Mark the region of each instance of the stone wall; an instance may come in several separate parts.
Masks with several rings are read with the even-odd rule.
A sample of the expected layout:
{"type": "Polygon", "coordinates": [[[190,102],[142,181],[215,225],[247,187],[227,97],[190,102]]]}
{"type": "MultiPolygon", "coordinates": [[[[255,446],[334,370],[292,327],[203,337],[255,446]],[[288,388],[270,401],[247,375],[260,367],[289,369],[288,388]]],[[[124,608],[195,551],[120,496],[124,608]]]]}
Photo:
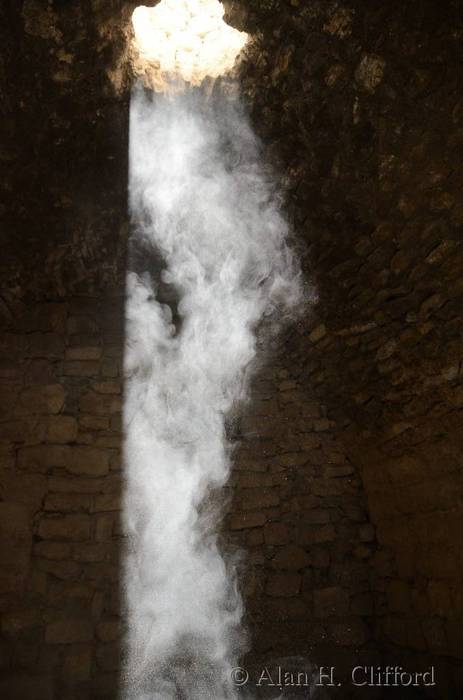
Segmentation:
{"type": "MultiPolygon", "coordinates": [[[[27,304],[3,330],[0,359],[2,467],[0,473],[0,518],[4,564],[0,587],[3,674],[0,678],[1,697],[31,700],[114,698],[119,679],[122,630],[120,600],[122,543],[120,434],[123,297],[119,295],[104,298],[76,297],[67,301],[27,304]]],[[[296,655],[331,664],[345,653],[357,659],[359,648],[372,645],[372,603],[369,562],[374,553],[374,530],[369,523],[360,478],[336,440],[336,425],[326,417],[326,408],[309,395],[301,382],[292,331],[287,333],[269,355],[262,347],[265,364],[257,371],[251,397],[235,429],[236,466],[229,488],[232,499],[224,533],[227,544],[239,545],[244,555],[240,576],[247,606],[247,623],[252,645],[248,663],[296,655]]]]}
{"type": "Polygon", "coordinates": [[[35,304],[24,311],[2,335],[0,369],[2,400],[0,431],[2,442],[0,482],[0,524],[3,566],[0,581],[2,648],[1,697],[46,700],[57,698],[115,697],[119,667],[119,603],[121,530],[119,520],[121,481],[120,440],[122,323],[121,297],[105,299],[78,298],[65,302],[35,304]]]}
{"type": "Polygon", "coordinates": [[[230,487],[232,499],[227,525],[244,555],[243,584],[251,646],[247,659],[250,665],[274,668],[278,659],[300,664],[338,665],[339,675],[342,667],[370,657],[373,649],[372,620],[374,603],[371,591],[371,563],[375,553],[375,531],[369,520],[362,484],[357,468],[348,458],[338,437],[338,425],[327,417],[327,409],[306,386],[297,349],[301,343],[302,325],[283,336],[271,353],[262,352],[265,362],[252,385],[250,404],[244,408],[238,431],[239,439],[230,487]]]}
{"type": "Polygon", "coordinates": [[[458,2],[392,2],[379,6],[366,2],[294,3],[252,3],[243,20],[258,29],[257,42],[242,70],[242,80],[257,127],[283,172],[296,232],[306,240],[305,266],[320,296],[300,343],[300,381],[326,408],[327,418],[339,427],[338,438],[348,458],[360,471],[372,522],[376,529],[379,548],[372,562],[375,636],[380,645],[395,648],[403,661],[406,648],[444,665],[461,658],[463,608],[459,591],[463,573],[462,546],[461,335],[462,204],[461,199],[461,69],[463,17],[458,2]]]}
{"type": "MultiPolygon", "coordinates": [[[[378,6],[363,0],[348,3],[288,0],[237,0],[226,4],[232,22],[255,35],[239,76],[254,124],[280,177],[305,271],[319,297],[299,324],[290,328],[262,360],[253,388],[253,397],[235,431],[238,443],[224,538],[245,549],[242,571],[253,650],[248,662],[302,655],[326,665],[376,652],[387,663],[437,664],[441,673],[435,697],[448,699],[460,686],[462,603],[461,352],[461,148],[462,17],[458,2],[394,1],[378,6]]],[[[99,1],[72,3],[29,0],[0,7],[3,53],[0,70],[3,133],[0,155],[3,237],[0,309],[3,330],[0,361],[2,462],[0,514],[5,565],[1,577],[1,697],[28,700],[114,698],[119,668],[120,500],[119,424],[126,223],[128,67],[125,61],[127,23],[133,3],[99,1]]]]}

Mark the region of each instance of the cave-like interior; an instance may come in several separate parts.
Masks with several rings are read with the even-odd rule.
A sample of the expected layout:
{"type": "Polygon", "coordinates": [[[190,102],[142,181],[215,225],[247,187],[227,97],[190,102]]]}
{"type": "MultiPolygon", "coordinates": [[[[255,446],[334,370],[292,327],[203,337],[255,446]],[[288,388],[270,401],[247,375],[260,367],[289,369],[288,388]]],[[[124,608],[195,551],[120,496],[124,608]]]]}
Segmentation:
{"type": "MultiPolygon", "coordinates": [[[[252,385],[252,398],[235,429],[239,443],[223,537],[244,551],[241,578],[251,643],[245,666],[255,668],[301,658],[348,675],[353,665],[394,664],[423,671],[435,666],[436,687],[392,690],[386,697],[461,698],[463,645],[463,459],[461,363],[463,128],[463,8],[458,0],[372,3],[367,0],[236,0],[225,2],[227,22],[253,36],[238,67],[240,88],[255,128],[278,177],[303,269],[315,293],[306,313],[273,342],[252,385]]],[[[120,590],[120,554],[124,537],[119,518],[123,472],[120,459],[121,363],[124,339],[124,285],[127,233],[127,150],[130,85],[129,22],[136,3],[125,1],[8,0],[1,5],[1,222],[1,502],[1,657],[0,696],[6,700],[116,700],[124,629],[120,590]]],[[[343,688],[336,697],[383,697],[381,688],[343,688]]]]}

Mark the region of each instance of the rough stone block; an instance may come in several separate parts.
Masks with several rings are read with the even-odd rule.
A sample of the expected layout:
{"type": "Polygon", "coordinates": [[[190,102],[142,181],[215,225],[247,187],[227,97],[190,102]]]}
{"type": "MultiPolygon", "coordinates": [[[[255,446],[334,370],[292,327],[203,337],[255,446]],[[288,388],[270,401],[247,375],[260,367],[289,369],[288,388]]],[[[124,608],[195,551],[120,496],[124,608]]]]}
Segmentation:
{"type": "Polygon", "coordinates": [[[324,338],[327,333],[327,332],[326,328],[324,324],[320,324],[314,328],[309,335],[309,340],[314,344],[321,340],[323,338],[324,338]]]}
{"type": "Polygon", "coordinates": [[[18,467],[25,470],[46,473],[52,468],[65,466],[69,458],[69,447],[61,445],[39,445],[35,446],[21,448],[18,453],[18,467]]]}
{"type": "Polygon", "coordinates": [[[264,606],[265,616],[268,619],[278,622],[296,621],[307,620],[309,616],[309,611],[307,603],[303,600],[301,596],[298,597],[273,599],[265,600],[264,606]]]}
{"type": "Polygon", "coordinates": [[[29,353],[31,357],[38,358],[59,358],[63,356],[64,352],[64,339],[62,335],[57,333],[33,333],[28,336],[29,353]]]}
{"type": "Polygon", "coordinates": [[[42,518],[39,524],[38,533],[41,538],[55,540],[74,540],[78,541],[87,540],[90,535],[90,526],[91,522],[89,516],[85,515],[67,515],[63,517],[46,517],[42,518]]]}
{"type": "Polygon", "coordinates": [[[94,319],[88,316],[77,315],[75,316],[70,316],[67,321],[66,331],[69,335],[90,334],[98,332],[98,326],[94,319]]]}
{"type": "Polygon", "coordinates": [[[256,472],[243,472],[238,472],[238,477],[237,479],[238,483],[241,488],[257,488],[268,487],[273,485],[273,479],[271,475],[266,473],[256,472]]]}
{"type": "Polygon", "coordinates": [[[65,361],[62,365],[62,373],[64,376],[77,377],[96,377],[99,373],[99,363],[92,361],[65,361]]]}
{"type": "Polygon", "coordinates": [[[429,613],[433,616],[448,618],[452,617],[452,613],[454,609],[450,588],[448,582],[436,580],[438,581],[430,581],[428,585],[429,613]]]}
{"type": "Polygon", "coordinates": [[[108,453],[103,450],[91,447],[85,447],[75,446],[72,449],[69,461],[66,466],[67,471],[73,474],[100,477],[108,473],[109,469],[109,458],[108,453]]]}
{"type": "Polygon", "coordinates": [[[120,671],[115,671],[117,672],[109,673],[99,672],[92,681],[92,692],[94,693],[94,697],[103,700],[109,700],[118,696],[120,685],[120,671]]]}
{"type": "Polygon", "coordinates": [[[257,416],[243,416],[240,423],[242,435],[247,439],[253,439],[257,437],[271,437],[275,431],[275,420],[266,416],[257,416]]]}
{"type": "Polygon", "coordinates": [[[300,591],[302,578],[301,578],[300,574],[290,573],[273,573],[269,575],[266,587],[267,594],[273,597],[293,597],[298,595],[300,591]]]}
{"type": "Polygon", "coordinates": [[[280,500],[277,489],[246,489],[241,491],[239,500],[242,510],[252,510],[258,508],[267,508],[279,505],[280,500]]]}
{"type": "Polygon", "coordinates": [[[22,542],[26,542],[30,541],[31,535],[31,528],[30,515],[25,505],[19,503],[7,502],[0,502],[0,538],[6,542],[10,541],[15,543],[22,542]]]}
{"type": "MultiPolygon", "coordinates": [[[[447,625],[443,619],[429,617],[428,619],[424,619],[421,623],[424,636],[429,649],[435,652],[442,653],[445,648],[451,648],[454,655],[460,658],[462,657],[463,642],[460,622],[447,621],[447,625]]],[[[395,642],[398,638],[390,624],[388,631],[390,636],[395,642]]],[[[398,622],[403,630],[403,619],[398,622]]]]}
{"type": "Polygon", "coordinates": [[[98,435],[95,439],[95,445],[99,447],[112,450],[120,448],[121,440],[121,435],[110,435],[98,435]]]}
{"type": "Polygon", "coordinates": [[[102,416],[81,415],[79,418],[79,426],[84,430],[107,430],[110,425],[110,421],[108,417],[102,416]]]}
{"type": "Polygon", "coordinates": [[[63,332],[65,328],[65,322],[67,311],[66,304],[62,303],[52,303],[46,302],[27,306],[18,320],[18,327],[26,333],[31,333],[32,331],[51,332],[63,332]]]}
{"type": "Polygon", "coordinates": [[[294,452],[280,455],[276,458],[279,464],[285,467],[291,467],[300,466],[306,464],[309,458],[308,454],[304,452],[294,452]]]}
{"type": "Polygon", "coordinates": [[[373,553],[372,548],[364,544],[362,544],[357,546],[352,550],[353,556],[357,559],[361,560],[365,560],[372,556],[373,553]]]}
{"type": "Polygon", "coordinates": [[[360,505],[344,503],[342,505],[342,509],[348,519],[354,522],[360,523],[365,521],[367,518],[365,511],[360,505]]]}
{"type": "Polygon", "coordinates": [[[28,474],[15,471],[11,469],[0,471],[0,494],[5,501],[20,503],[26,505],[33,510],[37,510],[41,504],[47,489],[47,481],[46,477],[40,474],[28,474]]]}
{"type": "Polygon", "coordinates": [[[260,529],[251,529],[247,534],[246,543],[248,547],[254,547],[263,544],[264,538],[263,531],[260,529]]]}
{"type": "Polygon", "coordinates": [[[101,371],[101,375],[104,377],[114,378],[119,376],[119,363],[117,360],[105,358],[102,363],[101,371]]]}
{"type": "Polygon", "coordinates": [[[28,364],[25,375],[25,385],[27,386],[31,385],[56,384],[58,376],[55,363],[47,359],[34,359],[28,364]]]}
{"type": "Polygon", "coordinates": [[[93,654],[93,648],[90,646],[79,646],[72,649],[66,654],[64,662],[63,671],[65,678],[74,681],[85,681],[90,678],[93,654]]]}
{"type": "Polygon", "coordinates": [[[81,567],[76,562],[67,560],[35,559],[34,562],[35,566],[42,572],[50,574],[57,579],[72,581],[78,579],[81,574],[81,567]]]}
{"type": "MultiPolygon", "coordinates": [[[[322,500],[310,493],[300,493],[294,501],[294,510],[301,510],[299,509],[308,510],[316,509],[322,504],[322,500]]],[[[306,489],[310,491],[310,482],[301,486],[301,491],[306,489]]]]}
{"type": "Polygon", "coordinates": [[[65,493],[52,493],[47,495],[44,505],[44,511],[49,512],[60,512],[64,513],[75,512],[86,512],[90,510],[91,504],[91,496],[87,494],[65,493]]]}
{"type": "Polygon", "coordinates": [[[314,494],[322,497],[333,496],[340,496],[345,492],[348,485],[345,480],[335,479],[325,479],[317,478],[312,481],[312,490],[314,494]]]}
{"type": "Polygon", "coordinates": [[[327,419],[323,418],[319,419],[317,419],[313,421],[313,428],[315,432],[325,432],[335,427],[335,424],[327,419]]]}
{"type": "Polygon", "coordinates": [[[0,423],[0,442],[7,443],[20,443],[24,441],[27,434],[27,430],[28,426],[26,422],[18,420],[13,420],[0,423]]]}
{"type": "Polygon", "coordinates": [[[234,468],[239,471],[266,472],[269,459],[269,455],[260,454],[256,454],[256,451],[250,449],[247,447],[241,447],[236,457],[234,468]]]}
{"type": "Polygon", "coordinates": [[[278,385],[278,390],[281,392],[291,391],[297,388],[297,381],[288,379],[283,381],[278,385]]]}
{"type": "Polygon", "coordinates": [[[93,626],[91,621],[79,618],[66,617],[58,620],[47,625],[45,633],[45,642],[52,644],[73,644],[89,642],[93,640],[93,626]]]}
{"type": "Polygon", "coordinates": [[[73,607],[79,610],[90,610],[93,593],[92,587],[85,583],[81,583],[74,581],[56,580],[51,578],[47,591],[47,600],[52,607],[60,607],[63,609],[69,609],[73,607]]]}
{"type": "Polygon", "coordinates": [[[230,530],[237,530],[256,527],[259,527],[265,524],[267,517],[265,513],[261,512],[249,512],[235,515],[230,518],[230,530]]]}
{"type": "Polygon", "coordinates": [[[18,399],[20,392],[20,386],[2,386],[2,400],[0,403],[0,418],[6,421],[11,419],[14,412],[20,415],[25,413],[20,404],[18,410],[18,399]]]}
{"type": "Polygon", "coordinates": [[[331,632],[331,636],[336,644],[344,646],[359,647],[366,643],[371,638],[371,634],[368,628],[364,622],[357,618],[352,618],[354,619],[333,625],[331,632]]]}
{"type": "Polygon", "coordinates": [[[278,550],[272,560],[272,567],[280,569],[290,569],[298,570],[308,566],[310,562],[310,558],[307,554],[304,549],[295,545],[287,545],[278,550]]]}
{"type": "Polygon", "coordinates": [[[21,392],[18,409],[21,414],[56,414],[60,412],[64,406],[65,396],[65,392],[63,386],[59,384],[34,386],[25,389],[21,392]]]}
{"type": "Polygon", "coordinates": [[[120,494],[116,493],[109,493],[95,496],[91,508],[92,512],[117,511],[121,510],[121,499],[120,494]]]}
{"type": "Polygon", "coordinates": [[[122,471],[123,466],[121,453],[113,451],[110,457],[110,470],[115,473],[118,472],[122,471]]]}
{"type": "Polygon", "coordinates": [[[346,591],[337,586],[333,586],[314,591],[313,597],[314,599],[314,615],[319,618],[334,617],[342,617],[348,613],[349,605],[349,597],[346,591]]]}
{"type": "Polygon", "coordinates": [[[330,564],[330,555],[328,550],[323,548],[317,547],[311,547],[310,552],[311,566],[316,569],[321,569],[328,568],[330,564]]]}
{"type": "Polygon", "coordinates": [[[13,445],[4,445],[0,444],[0,468],[3,470],[14,470],[16,461],[16,454],[15,449],[13,445]]]}
{"type": "Polygon", "coordinates": [[[110,394],[117,395],[121,393],[121,383],[112,381],[106,381],[104,382],[100,382],[92,385],[92,388],[95,392],[103,394],[110,394]]]}
{"type": "Polygon", "coordinates": [[[30,554],[32,539],[30,516],[28,509],[25,505],[18,503],[0,502],[0,549],[2,553],[2,567],[0,571],[0,593],[23,591],[30,569],[30,554]]]}
{"type": "Polygon", "coordinates": [[[81,562],[101,562],[110,558],[110,550],[107,545],[99,542],[94,542],[90,543],[74,544],[73,551],[74,560],[81,562]]]}
{"type": "Polygon", "coordinates": [[[426,473],[426,466],[423,460],[416,456],[408,454],[396,458],[386,463],[385,466],[392,482],[405,485],[412,485],[421,481],[426,473]]]}
{"type": "Polygon", "coordinates": [[[315,434],[303,434],[300,438],[300,443],[301,449],[305,452],[309,452],[316,449],[320,446],[320,436],[315,434]]]}
{"type": "Polygon", "coordinates": [[[357,594],[352,597],[350,606],[350,610],[352,614],[362,616],[372,616],[374,611],[374,602],[373,595],[367,592],[365,593],[357,594]]]}
{"type": "Polygon", "coordinates": [[[104,542],[110,540],[113,534],[114,527],[115,521],[115,514],[106,514],[104,515],[100,515],[97,517],[95,531],[95,540],[98,542],[104,542]]]}
{"type": "Polygon", "coordinates": [[[105,334],[104,339],[104,354],[106,357],[117,358],[121,358],[123,354],[124,339],[122,335],[105,334]]]}
{"type": "Polygon", "coordinates": [[[336,532],[334,526],[330,524],[326,524],[328,525],[312,526],[300,529],[299,537],[301,544],[305,545],[322,543],[326,542],[330,542],[336,539],[336,532]]]}
{"type": "Polygon", "coordinates": [[[373,542],[375,539],[375,529],[370,523],[366,523],[361,525],[359,529],[359,537],[362,542],[373,542]]]}
{"type": "Polygon", "coordinates": [[[121,661],[121,650],[120,645],[116,642],[105,644],[99,644],[97,651],[97,661],[98,667],[104,671],[114,671],[119,670],[121,661]]]}
{"type": "Polygon", "coordinates": [[[107,643],[115,641],[119,638],[121,634],[121,630],[120,621],[117,619],[113,620],[107,620],[100,622],[97,626],[96,631],[98,639],[103,642],[107,643]]]}
{"type": "Polygon", "coordinates": [[[66,349],[65,357],[66,361],[97,361],[101,359],[102,353],[102,348],[98,346],[84,346],[82,347],[77,346],[73,347],[70,347],[66,349]]]}
{"type": "Polygon", "coordinates": [[[264,540],[267,545],[283,545],[289,542],[291,535],[289,527],[283,523],[268,523],[264,529],[264,540]]]}
{"type": "Polygon", "coordinates": [[[330,511],[318,508],[314,508],[309,510],[304,510],[301,515],[301,518],[305,523],[315,525],[326,524],[330,522],[330,511]]]}
{"type": "Polygon", "coordinates": [[[121,411],[121,399],[119,396],[100,394],[93,392],[89,392],[82,397],[80,403],[80,410],[84,413],[100,416],[107,416],[121,411]]]}
{"type": "Polygon", "coordinates": [[[28,632],[34,628],[39,627],[41,623],[41,615],[38,609],[29,608],[29,609],[6,610],[2,615],[2,621],[1,625],[2,631],[6,636],[11,638],[16,639],[26,632],[28,632]]]}
{"type": "Polygon", "coordinates": [[[111,483],[112,482],[103,478],[87,478],[68,476],[62,477],[49,477],[49,491],[59,493],[71,493],[92,494],[106,491],[111,483]]]}
{"type": "Polygon", "coordinates": [[[8,359],[12,357],[20,357],[23,355],[26,348],[27,340],[27,336],[23,334],[3,332],[0,337],[0,353],[8,359]]]}
{"type": "Polygon", "coordinates": [[[337,478],[341,478],[354,475],[354,469],[348,464],[344,465],[332,466],[327,467],[325,471],[325,475],[327,479],[337,478]]]}
{"type": "Polygon", "coordinates": [[[34,555],[52,560],[61,560],[69,558],[71,553],[71,547],[68,543],[62,542],[56,542],[45,541],[39,542],[34,546],[34,555]]]}
{"type": "Polygon", "coordinates": [[[10,675],[8,678],[0,680],[0,696],[6,700],[53,700],[54,696],[54,683],[51,677],[47,676],[33,675],[26,676],[22,674],[20,675],[10,675]]]}
{"type": "Polygon", "coordinates": [[[73,442],[77,439],[78,427],[75,417],[69,416],[59,415],[51,417],[48,421],[46,433],[46,440],[48,443],[63,444],[73,442]]]}

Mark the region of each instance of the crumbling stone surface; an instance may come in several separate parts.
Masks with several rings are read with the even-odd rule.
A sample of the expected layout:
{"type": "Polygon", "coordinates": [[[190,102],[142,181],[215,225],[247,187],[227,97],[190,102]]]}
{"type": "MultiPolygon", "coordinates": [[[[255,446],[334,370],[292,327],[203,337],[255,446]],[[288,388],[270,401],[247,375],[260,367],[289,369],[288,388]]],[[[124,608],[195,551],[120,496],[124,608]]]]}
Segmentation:
{"type": "Polygon", "coordinates": [[[455,633],[463,618],[459,591],[463,573],[461,558],[463,512],[461,502],[462,475],[461,408],[461,226],[461,101],[457,87],[462,82],[460,37],[463,20],[459,3],[387,3],[377,7],[361,0],[349,3],[238,3],[246,12],[245,26],[258,29],[249,59],[242,67],[242,83],[256,127],[272,153],[288,196],[289,210],[297,236],[305,241],[304,264],[319,296],[307,320],[292,339],[293,365],[301,390],[326,407],[326,418],[334,428],[340,448],[361,476],[371,522],[363,532],[355,554],[361,558],[364,544],[376,532],[378,549],[371,560],[374,636],[381,646],[429,654],[426,659],[461,658],[461,645],[455,633]]]}
{"type": "Polygon", "coordinates": [[[2,48],[0,91],[2,105],[0,161],[1,189],[0,219],[2,223],[3,252],[0,267],[3,312],[15,315],[14,304],[26,296],[54,299],[66,297],[73,290],[86,294],[123,283],[127,215],[126,210],[128,111],[128,80],[124,62],[125,32],[129,24],[131,4],[90,1],[75,3],[48,2],[44,0],[28,0],[17,3],[1,3],[2,48]]]}
{"type": "Polygon", "coordinates": [[[118,595],[121,573],[120,559],[123,535],[119,520],[121,507],[120,404],[108,404],[105,416],[89,414],[90,397],[113,397],[121,394],[121,374],[123,297],[119,295],[104,300],[87,298],[32,305],[10,325],[0,362],[11,368],[1,389],[9,390],[10,400],[0,426],[20,425],[3,431],[4,443],[0,473],[0,522],[3,569],[0,577],[2,638],[5,645],[4,667],[0,676],[1,697],[52,700],[67,698],[113,697],[118,683],[120,637],[123,633],[118,595]],[[81,365],[91,364],[91,371],[68,374],[66,357],[81,365]],[[57,335],[56,317],[60,326],[60,345],[48,342],[57,335]],[[33,338],[39,331],[43,337],[39,347],[33,338]],[[54,353],[42,352],[42,348],[57,347],[54,353]],[[17,348],[13,357],[9,348],[17,348]]]}
{"type": "Polygon", "coordinates": [[[338,437],[339,427],[327,417],[327,407],[307,392],[302,366],[298,361],[298,333],[293,329],[286,332],[267,357],[251,388],[252,401],[247,405],[236,429],[238,442],[233,473],[229,486],[231,502],[225,527],[232,531],[231,541],[246,553],[243,581],[247,620],[252,636],[252,647],[246,663],[272,664],[277,658],[300,657],[323,664],[328,658],[335,664],[342,658],[365,658],[374,647],[373,624],[372,564],[376,550],[375,531],[369,520],[365,495],[358,469],[349,459],[338,437]]]}

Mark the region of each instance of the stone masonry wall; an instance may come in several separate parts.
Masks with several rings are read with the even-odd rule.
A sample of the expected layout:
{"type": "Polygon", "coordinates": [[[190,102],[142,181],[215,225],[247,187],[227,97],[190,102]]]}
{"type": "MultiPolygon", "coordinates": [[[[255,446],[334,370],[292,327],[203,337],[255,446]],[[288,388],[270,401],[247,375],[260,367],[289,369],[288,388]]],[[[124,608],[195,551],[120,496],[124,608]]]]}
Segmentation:
{"type": "MultiPolygon", "coordinates": [[[[101,299],[77,297],[68,301],[41,303],[23,309],[3,331],[0,362],[2,466],[0,472],[0,518],[4,566],[0,582],[2,665],[0,689],[1,697],[29,700],[82,700],[86,698],[115,698],[119,681],[122,631],[120,597],[123,534],[120,526],[121,491],[120,430],[123,297],[101,299]]],[[[252,391],[253,398],[239,421],[236,466],[230,487],[233,500],[226,525],[225,540],[239,545],[246,554],[241,578],[248,610],[247,623],[252,641],[251,660],[301,655],[331,663],[343,649],[352,653],[371,642],[371,605],[369,561],[374,551],[374,531],[368,521],[361,482],[336,442],[333,426],[322,407],[301,389],[290,337],[284,337],[257,375],[252,391]]]]}
{"type": "MultiPolygon", "coordinates": [[[[306,240],[305,264],[319,297],[300,343],[302,366],[299,380],[326,409],[326,417],[338,425],[338,438],[352,464],[360,470],[372,522],[376,529],[379,548],[372,561],[375,635],[380,645],[396,649],[400,660],[407,649],[426,656],[428,661],[454,666],[449,683],[460,686],[463,610],[460,592],[463,568],[461,361],[462,177],[461,173],[462,133],[461,71],[463,16],[459,2],[390,2],[380,5],[363,2],[275,2],[231,3],[243,24],[258,29],[256,43],[242,69],[242,81],[257,128],[277,161],[297,234],[306,240]]],[[[441,698],[450,693],[442,678],[441,698]]]]}
{"type": "Polygon", "coordinates": [[[1,626],[2,631],[0,693],[2,699],[40,700],[115,697],[119,668],[119,637],[120,533],[119,518],[121,483],[120,441],[122,320],[121,298],[102,300],[76,298],[67,302],[38,304],[26,309],[2,335],[0,367],[2,406],[0,425],[2,466],[0,473],[0,523],[2,559],[0,582],[1,626]]]}
{"type": "Polygon", "coordinates": [[[373,612],[370,577],[370,563],[375,550],[375,532],[369,521],[361,481],[355,467],[346,456],[336,436],[336,425],[326,417],[326,408],[304,387],[297,347],[302,326],[283,336],[271,353],[263,353],[265,362],[252,385],[250,403],[245,407],[239,423],[239,438],[231,484],[232,503],[227,524],[245,555],[244,590],[251,641],[250,660],[274,664],[278,658],[297,657],[324,665],[333,665],[344,657],[350,661],[361,656],[359,649],[372,649],[371,617],[373,612]]]}

